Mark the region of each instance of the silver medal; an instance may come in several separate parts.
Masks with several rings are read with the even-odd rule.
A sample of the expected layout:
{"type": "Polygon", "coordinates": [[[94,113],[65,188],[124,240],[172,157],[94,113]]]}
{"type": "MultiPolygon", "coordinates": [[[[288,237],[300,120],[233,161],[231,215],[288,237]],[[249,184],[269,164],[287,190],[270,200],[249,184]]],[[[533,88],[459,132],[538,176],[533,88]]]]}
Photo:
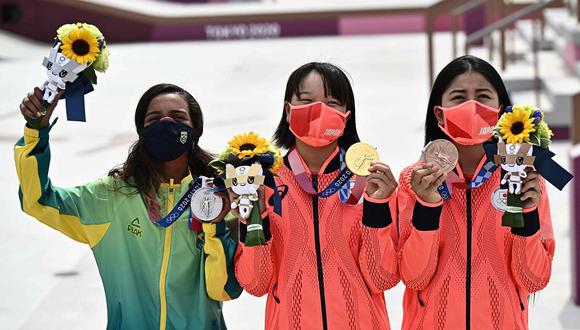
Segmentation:
{"type": "Polygon", "coordinates": [[[199,189],[193,194],[191,202],[191,209],[193,216],[201,221],[208,222],[215,220],[221,212],[223,208],[223,201],[221,197],[215,194],[212,190],[213,189],[208,186],[208,182],[211,182],[211,179],[203,178],[204,181],[201,188],[199,189]]]}

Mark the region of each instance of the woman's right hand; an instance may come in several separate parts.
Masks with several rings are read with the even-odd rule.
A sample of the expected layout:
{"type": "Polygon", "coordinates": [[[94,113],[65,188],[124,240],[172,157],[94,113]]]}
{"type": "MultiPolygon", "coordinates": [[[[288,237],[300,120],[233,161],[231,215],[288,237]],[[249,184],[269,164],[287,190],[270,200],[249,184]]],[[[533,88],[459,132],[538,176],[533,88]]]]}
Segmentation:
{"type": "MultiPolygon", "coordinates": [[[[21,113],[27,120],[31,119],[33,120],[43,116],[41,112],[42,108],[43,100],[43,92],[39,87],[35,87],[33,91],[28,93],[26,97],[22,101],[19,107],[21,113]]],[[[52,103],[47,105],[46,112],[40,123],[40,128],[44,128],[48,126],[50,121],[51,116],[55,108],[58,103],[59,96],[65,91],[60,91],[57,95],[52,103]]]]}
{"type": "Polygon", "coordinates": [[[445,176],[439,166],[431,163],[432,164],[423,164],[414,168],[411,176],[411,186],[416,195],[423,201],[427,203],[439,203],[442,199],[437,189],[443,182],[445,180],[445,176]]]}

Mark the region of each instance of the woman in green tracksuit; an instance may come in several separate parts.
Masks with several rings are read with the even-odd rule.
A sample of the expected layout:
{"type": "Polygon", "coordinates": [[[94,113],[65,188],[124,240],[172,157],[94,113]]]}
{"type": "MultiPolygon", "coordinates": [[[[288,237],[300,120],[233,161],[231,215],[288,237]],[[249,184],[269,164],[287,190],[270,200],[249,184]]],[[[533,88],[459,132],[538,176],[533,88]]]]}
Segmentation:
{"type": "MultiPolygon", "coordinates": [[[[49,226],[80,242],[88,244],[93,251],[104,286],[107,303],[108,329],[225,329],[221,301],[237,298],[242,291],[233,273],[233,259],[236,243],[231,239],[229,230],[222,219],[229,209],[227,199],[221,214],[214,223],[199,223],[191,220],[189,211],[185,212],[168,227],[158,224],[188,190],[193,180],[200,175],[213,176],[213,171],[207,166],[212,157],[197,145],[203,130],[203,117],[199,105],[191,95],[180,87],[169,84],[160,84],[152,87],[140,98],[135,115],[135,124],[140,138],[132,147],[125,163],[111,171],[107,177],[73,188],[57,188],[48,177],[50,158],[49,133],[54,123],[49,126],[49,120],[57,102],[49,106],[38,130],[25,126],[24,137],[19,140],[14,149],[16,167],[20,184],[20,197],[22,210],[49,226]]],[[[21,113],[28,119],[40,116],[42,93],[38,88],[26,96],[20,105],[21,113]]]]}

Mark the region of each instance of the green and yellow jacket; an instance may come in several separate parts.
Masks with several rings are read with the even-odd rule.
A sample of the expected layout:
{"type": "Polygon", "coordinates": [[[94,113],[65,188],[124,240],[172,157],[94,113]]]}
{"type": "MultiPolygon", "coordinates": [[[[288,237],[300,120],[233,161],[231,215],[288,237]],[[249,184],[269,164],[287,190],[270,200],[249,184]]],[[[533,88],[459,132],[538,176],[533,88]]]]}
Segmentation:
{"type": "MultiPolygon", "coordinates": [[[[17,142],[14,150],[16,167],[20,184],[20,200],[23,211],[49,226],[80,242],[88,244],[91,248],[97,263],[105,291],[108,315],[108,329],[225,329],[221,301],[237,298],[242,292],[234,274],[233,261],[236,244],[230,237],[230,231],[223,221],[217,224],[203,223],[203,232],[195,232],[188,228],[188,212],[166,229],[151,222],[142,196],[119,179],[106,177],[84,185],[71,188],[60,188],[53,186],[48,176],[50,159],[49,136],[50,128],[36,130],[25,127],[24,137],[17,142]]],[[[167,214],[187,190],[192,180],[191,175],[179,184],[172,182],[161,186],[157,200],[163,214],[167,214]]]]}

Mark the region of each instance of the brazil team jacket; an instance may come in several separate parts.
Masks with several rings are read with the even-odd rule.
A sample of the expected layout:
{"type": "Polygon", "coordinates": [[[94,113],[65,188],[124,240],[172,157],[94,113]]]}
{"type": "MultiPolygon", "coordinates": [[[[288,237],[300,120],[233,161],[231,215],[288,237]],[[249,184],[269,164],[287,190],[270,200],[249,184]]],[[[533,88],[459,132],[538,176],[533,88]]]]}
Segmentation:
{"type": "MultiPolygon", "coordinates": [[[[89,245],[93,252],[103,282],[107,303],[108,329],[225,329],[221,302],[238,297],[242,293],[233,272],[233,261],[236,245],[223,221],[218,224],[203,223],[203,232],[191,231],[188,227],[188,211],[167,229],[150,222],[146,207],[141,194],[135,193],[122,180],[108,177],[83,185],[71,188],[60,188],[53,186],[48,176],[50,159],[49,136],[50,128],[38,130],[25,128],[24,137],[19,140],[14,149],[15,160],[20,186],[21,207],[26,213],[75,240],[89,245]]],[[[166,214],[188,189],[191,176],[177,184],[172,181],[161,186],[158,199],[162,214],[166,214]]]]}

